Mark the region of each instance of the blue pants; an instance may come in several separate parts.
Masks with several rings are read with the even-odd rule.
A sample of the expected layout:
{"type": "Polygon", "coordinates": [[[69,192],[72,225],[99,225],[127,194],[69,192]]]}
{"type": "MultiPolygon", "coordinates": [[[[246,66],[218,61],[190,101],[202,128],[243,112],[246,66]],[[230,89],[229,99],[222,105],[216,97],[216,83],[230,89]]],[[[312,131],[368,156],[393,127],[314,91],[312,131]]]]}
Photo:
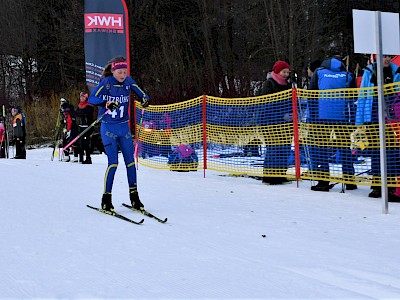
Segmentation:
{"type": "Polygon", "coordinates": [[[287,169],[288,167],[288,160],[290,156],[291,146],[287,145],[282,145],[284,146],[267,146],[266,149],[266,154],[264,162],[264,168],[271,169],[275,169],[280,168],[287,169]]]}
{"type": "Polygon", "coordinates": [[[123,155],[127,171],[127,175],[129,187],[136,185],[137,181],[136,168],[135,170],[134,151],[132,137],[128,123],[120,123],[114,124],[106,123],[102,123],[100,131],[105,151],[108,158],[108,167],[105,174],[104,183],[104,193],[111,193],[116,170],[118,165],[118,150],[120,149],[123,155]]]}
{"type": "Polygon", "coordinates": [[[309,170],[314,170],[323,172],[327,172],[326,176],[330,176],[329,173],[329,162],[338,163],[342,163],[342,173],[349,175],[354,175],[354,169],[353,164],[355,160],[355,156],[352,155],[350,147],[347,149],[343,148],[330,148],[314,146],[309,146],[309,152],[311,165],[309,170]],[[331,161],[330,156],[332,156],[335,152],[340,154],[340,161],[331,161]]]}

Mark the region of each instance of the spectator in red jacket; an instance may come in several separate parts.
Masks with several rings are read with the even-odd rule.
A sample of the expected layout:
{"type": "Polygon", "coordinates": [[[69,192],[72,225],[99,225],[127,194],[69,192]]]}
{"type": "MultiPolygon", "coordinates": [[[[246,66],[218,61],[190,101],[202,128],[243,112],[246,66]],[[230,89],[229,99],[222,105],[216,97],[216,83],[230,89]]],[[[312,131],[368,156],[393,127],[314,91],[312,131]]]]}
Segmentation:
{"type": "MultiPolygon", "coordinates": [[[[94,107],[88,103],[88,94],[84,92],[80,92],[80,101],[76,112],[78,128],[80,133],[87,129],[94,120],[94,107]]],[[[85,164],[92,164],[91,157],[91,145],[90,141],[93,130],[87,131],[84,135],[80,137],[79,144],[79,159],[80,163],[85,164]],[[85,153],[86,154],[85,161],[83,158],[85,153]]]]}
{"type": "Polygon", "coordinates": [[[0,116],[0,158],[5,158],[6,156],[6,134],[5,130],[4,121],[2,116],[0,116]]]}
{"type": "MultiPolygon", "coordinates": [[[[60,110],[62,113],[63,118],[62,122],[65,126],[64,128],[63,147],[66,145],[74,138],[78,135],[78,127],[76,121],[74,106],[65,98],[60,98],[60,103],[61,101],[60,110]]],[[[78,162],[78,156],[79,150],[76,144],[72,146],[72,150],[74,155],[74,159],[73,162],[78,162]]],[[[69,158],[70,150],[65,148],[64,152],[64,157],[63,161],[70,162],[70,156],[69,158]]]]}

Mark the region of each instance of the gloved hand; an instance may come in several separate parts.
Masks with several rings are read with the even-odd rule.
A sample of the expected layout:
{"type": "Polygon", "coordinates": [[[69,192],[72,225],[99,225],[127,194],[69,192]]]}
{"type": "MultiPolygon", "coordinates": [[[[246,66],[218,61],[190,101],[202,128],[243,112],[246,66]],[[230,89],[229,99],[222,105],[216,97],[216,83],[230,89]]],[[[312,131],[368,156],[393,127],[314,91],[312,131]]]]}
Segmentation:
{"type": "Polygon", "coordinates": [[[69,137],[70,139],[71,133],[71,131],[68,131],[65,136],[67,140],[69,137]]]}
{"type": "Polygon", "coordinates": [[[363,150],[368,147],[369,143],[367,137],[365,127],[358,127],[350,136],[351,140],[351,144],[350,148],[351,148],[353,154],[355,154],[357,153],[357,149],[363,150]]]}
{"type": "Polygon", "coordinates": [[[142,101],[141,104],[143,108],[145,108],[149,106],[149,97],[146,95],[143,99],[142,97],[142,101]]]}
{"type": "Polygon", "coordinates": [[[115,109],[119,107],[119,103],[114,101],[108,101],[106,104],[106,108],[110,110],[110,111],[114,111],[115,109]]]}

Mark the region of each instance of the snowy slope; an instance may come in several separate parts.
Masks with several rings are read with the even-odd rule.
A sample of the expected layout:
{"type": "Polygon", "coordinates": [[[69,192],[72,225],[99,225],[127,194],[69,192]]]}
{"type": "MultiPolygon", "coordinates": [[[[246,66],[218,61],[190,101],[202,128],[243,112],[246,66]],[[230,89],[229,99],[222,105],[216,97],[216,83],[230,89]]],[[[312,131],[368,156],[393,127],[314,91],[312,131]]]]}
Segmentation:
{"type": "MultiPolygon", "coordinates": [[[[120,298],[143,299],[231,299],[235,298],[262,299],[400,299],[400,203],[389,203],[389,215],[382,214],[381,200],[367,198],[368,188],[364,187],[341,194],[339,184],[330,193],[312,192],[308,181],[283,186],[266,186],[253,179],[226,177],[208,170],[204,179],[203,172],[182,173],[156,170],[138,166],[139,192],[147,209],[160,217],[168,217],[168,222],[164,225],[146,217],[143,225],[131,224],[86,208],[86,204],[99,207],[106,164],[106,155],[93,156],[94,165],[81,165],[50,160],[51,149],[28,150],[27,160],[0,159],[1,201],[0,298],[120,298]]],[[[117,211],[135,220],[140,220],[143,216],[120,206],[124,202],[128,203],[128,191],[124,164],[121,158],[113,189],[113,202],[117,211]]]]}

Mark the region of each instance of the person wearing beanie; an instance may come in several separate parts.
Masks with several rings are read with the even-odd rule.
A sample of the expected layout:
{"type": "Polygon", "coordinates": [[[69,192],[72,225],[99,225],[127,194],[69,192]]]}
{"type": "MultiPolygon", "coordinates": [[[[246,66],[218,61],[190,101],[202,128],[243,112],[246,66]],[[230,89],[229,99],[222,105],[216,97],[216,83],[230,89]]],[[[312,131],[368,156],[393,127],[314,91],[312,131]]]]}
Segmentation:
{"type": "Polygon", "coordinates": [[[279,92],[284,90],[291,89],[291,85],[288,81],[291,67],[287,62],[283,61],[277,61],[274,65],[271,73],[271,77],[264,81],[260,95],[266,95],[279,92]]]}
{"type": "MultiPolygon", "coordinates": [[[[94,107],[88,103],[88,94],[85,92],[80,92],[80,102],[78,103],[78,107],[76,113],[77,118],[77,122],[79,129],[79,133],[80,133],[87,129],[94,121],[94,107]]],[[[92,164],[91,155],[91,145],[90,141],[91,135],[93,131],[93,127],[85,133],[79,140],[80,145],[79,148],[79,162],[83,164],[92,164]],[[84,158],[85,153],[86,154],[85,161],[84,158]]]]}
{"type": "MultiPolygon", "coordinates": [[[[271,75],[263,84],[261,95],[268,95],[292,89],[292,87],[288,80],[289,78],[291,67],[286,61],[277,61],[273,66],[271,75]]],[[[286,171],[288,166],[287,162],[290,155],[291,147],[288,143],[288,145],[272,145],[266,147],[266,154],[264,162],[264,175],[268,173],[276,172],[277,169],[286,174],[286,171]]],[[[291,97],[286,98],[266,104],[271,108],[267,116],[268,120],[266,120],[267,124],[270,125],[284,124],[291,121],[292,107],[291,103],[292,101],[291,97]]],[[[264,176],[262,180],[263,183],[273,185],[285,184],[290,182],[284,177],[272,176],[264,176]]],[[[279,136],[273,137],[269,136],[275,141],[281,138],[279,136]]],[[[275,133],[278,135],[281,133],[275,133]]]]}
{"type": "Polygon", "coordinates": [[[310,62],[308,67],[307,69],[307,73],[309,78],[312,78],[312,76],[316,69],[320,67],[321,63],[322,62],[318,59],[310,62]]]}
{"type": "MultiPolygon", "coordinates": [[[[63,148],[72,140],[78,135],[78,128],[76,120],[76,114],[75,109],[68,99],[62,98],[60,100],[60,111],[62,116],[61,125],[64,127],[63,132],[64,132],[62,144],[63,148]]],[[[62,161],[66,162],[70,162],[70,150],[72,149],[74,160],[71,162],[78,162],[78,156],[79,148],[77,144],[75,144],[68,148],[69,149],[64,149],[62,161]]]]}
{"type": "MultiPolygon", "coordinates": [[[[332,96],[322,93],[318,93],[319,99],[308,99],[308,116],[307,121],[311,123],[309,135],[315,139],[330,141],[340,146],[333,149],[327,145],[310,145],[308,150],[310,157],[310,172],[319,177],[317,185],[311,187],[311,190],[316,191],[329,192],[333,185],[330,184],[330,173],[329,160],[334,149],[336,157],[340,157],[340,162],[342,166],[342,175],[343,180],[355,182],[354,174],[353,157],[349,144],[348,147],[345,141],[351,141],[350,133],[346,138],[344,133],[337,135],[334,130],[327,130],[324,132],[321,128],[328,128],[352,125],[350,121],[355,119],[355,105],[353,99],[332,96]],[[344,141],[337,141],[338,137],[344,141]]],[[[355,86],[355,82],[354,75],[346,70],[346,67],[338,56],[333,56],[324,60],[319,68],[314,71],[309,85],[308,90],[329,90],[350,88],[355,86]]],[[[346,183],[346,190],[353,190],[358,188],[354,183],[346,183]]]]}

